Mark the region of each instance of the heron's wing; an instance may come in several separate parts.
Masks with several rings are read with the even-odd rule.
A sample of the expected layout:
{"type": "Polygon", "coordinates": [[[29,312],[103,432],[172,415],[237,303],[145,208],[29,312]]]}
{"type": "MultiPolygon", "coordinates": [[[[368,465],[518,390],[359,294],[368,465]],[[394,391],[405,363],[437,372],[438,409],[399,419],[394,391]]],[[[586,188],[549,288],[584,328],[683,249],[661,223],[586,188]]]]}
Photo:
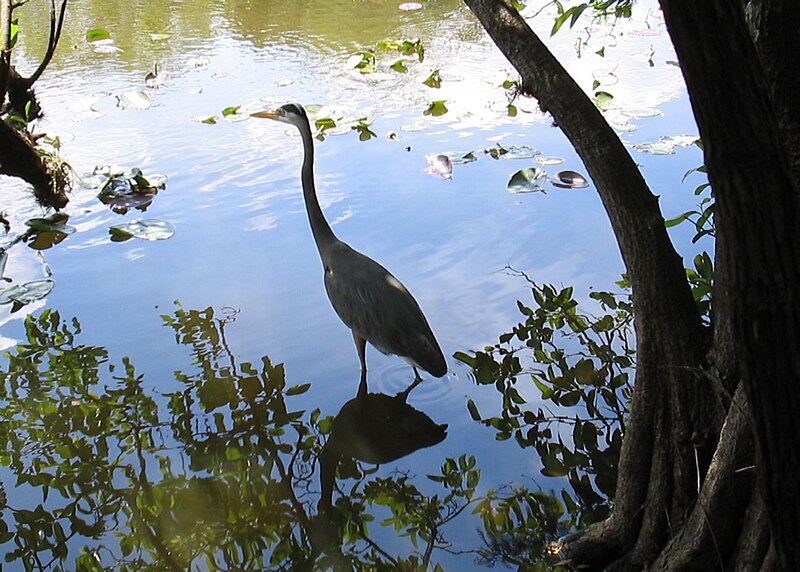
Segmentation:
{"type": "Polygon", "coordinates": [[[339,244],[326,255],[325,285],[330,300],[339,317],[357,334],[365,339],[382,352],[402,356],[435,375],[440,371],[444,374],[446,367],[441,350],[421,309],[411,294],[400,281],[381,265],[343,243],[339,244]]]}

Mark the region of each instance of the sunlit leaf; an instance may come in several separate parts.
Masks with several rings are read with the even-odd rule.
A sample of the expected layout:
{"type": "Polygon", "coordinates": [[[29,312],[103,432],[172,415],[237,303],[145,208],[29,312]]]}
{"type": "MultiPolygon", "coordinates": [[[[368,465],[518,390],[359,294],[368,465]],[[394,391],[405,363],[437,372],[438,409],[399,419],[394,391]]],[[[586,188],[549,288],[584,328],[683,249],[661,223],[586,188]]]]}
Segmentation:
{"type": "Polygon", "coordinates": [[[423,82],[423,84],[429,87],[434,88],[441,88],[441,78],[439,69],[434,69],[431,73],[423,82]]]}
{"type": "Polygon", "coordinates": [[[89,42],[95,42],[99,40],[105,40],[111,38],[111,34],[105,29],[99,28],[91,29],[86,32],[86,40],[89,42]]]}
{"type": "Polygon", "coordinates": [[[210,124],[212,125],[217,123],[217,117],[214,115],[204,115],[200,116],[193,116],[191,119],[192,121],[204,124],[210,124]]]}
{"type": "Polygon", "coordinates": [[[408,72],[408,68],[405,64],[405,60],[401,58],[396,61],[390,65],[390,68],[395,71],[400,73],[404,73],[408,72]]]}
{"type": "Polygon", "coordinates": [[[431,102],[423,113],[423,115],[436,116],[440,116],[445,114],[449,111],[445,104],[447,100],[438,100],[431,102]]]}
{"type": "Polygon", "coordinates": [[[27,226],[34,230],[42,232],[53,232],[67,234],[71,234],[75,232],[75,227],[45,218],[34,218],[24,222],[27,226]]]}
{"type": "Polygon", "coordinates": [[[507,184],[508,191],[514,193],[545,192],[545,184],[547,180],[547,173],[543,169],[537,168],[525,168],[514,173],[507,184]]]}
{"type": "Polygon", "coordinates": [[[576,189],[589,187],[589,183],[583,175],[574,171],[568,170],[561,171],[553,178],[552,183],[555,186],[563,188],[572,188],[576,189]]]}
{"type": "Polygon", "coordinates": [[[15,303],[26,305],[30,303],[41,299],[47,296],[52,290],[55,285],[55,281],[51,279],[43,279],[29,282],[0,289],[0,305],[15,303]]]}
{"type": "Polygon", "coordinates": [[[614,104],[613,102],[614,96],[608,92],[602,91],[597,91],[594,95],[594,103],[601,111],[605,111],[612,108],[614,104]]]}
{"type": "Polygon", "coordinates": [[[129,91],[117,96],[118,104],[121,109],[138,109],[142,110],[147,109],[151,106],[150,98],[144,91],[129,91]]]}

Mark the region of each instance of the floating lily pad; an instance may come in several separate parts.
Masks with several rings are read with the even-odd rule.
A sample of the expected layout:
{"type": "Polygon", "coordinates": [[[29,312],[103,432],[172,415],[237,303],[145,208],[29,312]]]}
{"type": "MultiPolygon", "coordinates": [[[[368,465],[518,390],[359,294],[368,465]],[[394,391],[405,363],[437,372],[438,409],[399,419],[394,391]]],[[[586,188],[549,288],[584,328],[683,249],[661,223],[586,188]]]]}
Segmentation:
{"type": "Polygon", "coordinates": [[[136,238],[149,241],[160,240],[165,240],[171,238],[175,232],[175,227],[170,223],[165,221],[154,219],[141,219],[110,227],[110,232],[112,241],[121,242],[130,238],[136,238]]]}
{"type": "Polygon", "coordinates": [[[661,141],[654,142],[635,144],[634,149],[641,152],[649,153],[653,155],[669,155],[675,153],[674,144],[668,141],[660,140],[661,141]]]}
{"type": "Polygon", "coordinates": [[[475,156],[474,152],[470,151],[468,152],[443,152],[440,154],[447,157],[453,165],[461,164],[465,164],[477,161],[477,157],[475,156]]]}
{"type": "Polygon", "coordinates": [[[52,232],[61,233],[66,235],[74,233],[76,229],[69,225],[46,218],[34,218],[28,220],[25,224],[33,230],[41,232],[52,232]]]}
{"type": "Polygon", "coordinates": [[[191,119],[192,121],[205,124],[212,124],[212,125],[217,123],[217,117],[214,115],[205,115],[201,116],[193,116],[191,119]]]}
{"type": "Polygon", "coordinates": [[[526,168],[516,172],[510,179],[507,186],[508,191],[514,193],[545,192],[545,184],[548,178],[545,170],[538,168],[526,168]]]}
{"type": "Polygon", "coordinates": [[[22,284],[0,289],[0,305],[14,303],[21,305],[26,305],[30,303],[41,299],[47,296],[52,290],[56,282],[51,279],[41,279],[32,281],[22,284]]]}
{"type": "Polygon", "coordinates": [[[553,180],[551,181],[553,185],[562,188],[586,188],[589,184],[586,178],[581,174],[577,172],[569,170],[565,170],[559,172],[553,180]]]}
{"type": "Polygon", "coordinates": [[[545,166],[549,166],[561,164],[565,162],[564,158],[553,156],[539,156],[535,158],[535,162],[541,165],[545,166]]]}
{"type": "Polygon", "coordinates": [[[484,150],[494,158],[513,159],[525,159],[532,158],[541,154],[541,151],[532,147],[525,145],[514,145],[504,146],[498,145],[495,147],[484,150]]]}
{"type": "Polygon", "coordinates": [[[88,30],[86,34],[86,40],[89,42],[96,42],[102,40],[107,40],[111,38],[110,33],[104,29],[97,28],[88,30]]]}
{"type": "Polygon", "coordinates": [[[440,116],[445,114],[449,111],[445,104],[447,100],[435,100],[437,101],[432,101],[423,113],[423,115],[430,116],[440,116]]]}
{"type": "Polygon", "coordinates": [[[142,110],[147,109],[151,106],[150,98],[144,91],[129,91],[117,96],[118,104],[121,109],[138,109],[142,110]]]}
{"type": "Polygon", "coordinates": [[[642,108],[626,108],[620,109],[620,113],[625,116],[635,119],[639,119],[643,118],[654,117],[664,115],[661,111],[655,108],[648,108],[644,107],[642,108]]]}

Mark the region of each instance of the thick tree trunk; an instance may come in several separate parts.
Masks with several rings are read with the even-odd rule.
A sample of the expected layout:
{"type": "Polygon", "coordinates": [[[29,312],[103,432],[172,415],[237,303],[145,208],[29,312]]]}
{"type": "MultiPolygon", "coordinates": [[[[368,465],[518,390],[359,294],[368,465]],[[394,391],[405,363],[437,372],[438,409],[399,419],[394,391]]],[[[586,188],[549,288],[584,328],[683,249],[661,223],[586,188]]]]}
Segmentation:
{"type": "MultiPolygon", "coordinates": [[[[800,294],[796,285],[800,279],[800,195],[796,180],[796,151],[790,148],[798,133],[780,127],[793,125],[797,117],[796,92],[784,93],[785,86],[797,83],[797,67],[782,68],[774,47],[762,50],[760,60],[748,33],[743,13],[738,3],[722,2],[661,0],[662,5],[688,87],[704,146],[709,177],[715,192],[718,263],[726,267],[715,283],[715,297],[722,297],[729,308],[734,350],[751,406],[758,447],[758,481],[768,517],[776,558],[782,569],[791,571],[800,559],[800,546],[795,539],[800,528],[800,492],[795,481],[800,471],[800,415],[800,308],[800,294]],[[780,81],[776,91],[767,90],[768,80],[780,81]],[[709,33],[708,22],[715,22],[714,33],[709,33]]],[[[786,7],[780,26],[772,25],[773,34],[785,30],[786,49],[797,43],[798,10],[795,2],[772,2],[777,7],[786,7]]],[[[797,59],[797,52],[785,57],[797,59]]]]}
{"type": "MultiPolygon", "coordinates": [[[[757,568],[798,560],[783,544],[798,528],[797,488],[789,480],[798,473],[797,423],[800,392],[797,385],[800,308],[792,283],[798,280],[797,190],[788,176],[790,164],[797,168],[797,98],[786,86],[796,85],[798,67],[783,67],[777,62],[768,71],[780,120],[772,114],[753,46],[746,34],[741,8],[733,2],[661,0],[679,53],[700,128],[718,208],[713,345],[708,346],[691,299],[680,260],[670,245],[658,207],[624,148],[598,112],[513,8],[504,0],[464,0],[521,76],[523,90],[537,97],[572,142],[595,183],[614,230],[633,286],[638,358],[632,413],[621,455],[614,515],[607,521],[571,538],[566,550],[575,563],[633,570],[650,564],[660,569],[757,568]],[[751,403],[764,465],[759,465],[762,486],[755,491],[750,416],[751,403]],[[772,513],[772,536],[780,526],[785,540],[771,544],[765,516],[772,513]],[[783,497],[788,503],[787,511],[777,505],[783,497]]],[[[762,44],[761,62],[768,62],[791,41],[797,42],[797,21],[783,29],[775,18],[763,24],[774,43],[762,44]]],[[[781,14],[793,18],[798,10],[795,5],[781,14]]],[[[774,7],[782,0],[763,0],[774,7]]],[[[796,61],[800,50],[789,56],[796,61]]]]}

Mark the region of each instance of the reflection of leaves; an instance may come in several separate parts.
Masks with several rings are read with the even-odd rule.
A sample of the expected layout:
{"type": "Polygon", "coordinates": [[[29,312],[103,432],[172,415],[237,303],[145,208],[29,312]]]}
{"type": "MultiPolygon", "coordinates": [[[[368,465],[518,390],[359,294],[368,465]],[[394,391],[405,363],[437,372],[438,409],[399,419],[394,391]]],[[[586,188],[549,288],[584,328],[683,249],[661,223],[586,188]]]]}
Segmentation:
{"type": "MultiPolygon", "coordinates": [[[[589,296],[599,303],[603,311],[598,317],[579,312],[570,288],[556,289],[549,285],[539,286],[530,281],[534,304],[517,303],[524,319],[509,332],[502,335],[495,346],[471,353],[457,352],[455,357],[469,366],[477,384],[494,384],[502,397],[501,413],[496,416],[483,416],[473,401],[467,403],[471,418],[495,430],[498,439],[514,439],[521,447],[535,447],[542,463],[541,474],[551,477],[566,477],[572,490],[562,492],[561,499],[552,498],[546,503],[556,503],[566,511],[564,520],[552,513],[543,522],[551,522],[546,538],[553,540],[565,531],[599,521],[608,515],[610,500],[615,491],[618,459],[631,388],[629,378],[634,355],[629,339],[632,335],[632,307],[629,296],[594,291],[589,296]],[[516,387],[519,377],[530,378],[548,407],[531,408],[516,387]],[[533,363],[533,367],[523,368],[522,354],[533,363]]],[[[522,549],[514,519],[487,535],[487,560],[505,560],[522,549]]],[[[516,495],[486,501],[486,511],[492,514],[508,503],[518,512],[522,508],[516,495]]],[[[541,544],[537,550],[540,558],[547,547],[541,544]]]]}

